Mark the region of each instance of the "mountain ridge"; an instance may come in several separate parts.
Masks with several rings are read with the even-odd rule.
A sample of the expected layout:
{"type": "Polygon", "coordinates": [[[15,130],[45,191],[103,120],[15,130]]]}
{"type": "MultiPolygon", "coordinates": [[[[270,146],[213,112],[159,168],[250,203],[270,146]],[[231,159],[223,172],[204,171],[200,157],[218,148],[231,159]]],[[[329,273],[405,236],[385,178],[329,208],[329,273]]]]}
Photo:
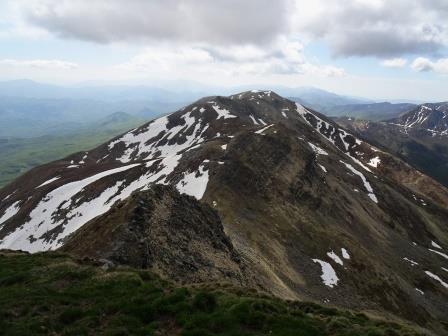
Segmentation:
{"type": "Polygon", "coordinates": [[[61,247],[80,228],[91,223],[122,201],[157,184],[168,184],[217,210],[226,234],[235,248],[266,289],[273,294],[284,298],[330,302],[341,307],[374,311],[382,316],[395,315],[441,332],[445,330],[446,292],[443,270],[448,238],[446,223],[448,216],[448,190],[397,158],[360,139],[321,114],[279,96],[275,92],[253,90],[225,97],[206,97],[172,114],[153,121],[115,138],[91,151],[72,155],[64,159],[37,168],[0,190],[0,247],[27,250],[34,252],[61,247]]]}
{"type": "Polygon", "coordinates": [[[385,121],[396,125],[402,128],[404,132],[429,132],[431,136],[448,136],[448,102],[442,102],[440,103],[430,103],[421,105],[398,118],[385,121]]]}
{"type": "Polygon", "coordinates": [[[448,176],[445,171],[448,167],[448,128],[447,121],[448,110],[446,101],[441,103],[430,103],[421,105],[399,117],[378,122],[367,121],[362,119],[340,118],[335,118],[338,123],[356,133],[361,137],[394,154],[428,175],[432,177],[444,185],[448,187],[448,176]]]}
{"type": "Polygon", "coordinates": [[[222,224],[216,211],[205,203],[200,203],[195,198],[184,194],[180,195],[173,186],[154,185],[151,189],[133,194],[127,199],[116,204],[106,213],[91,221],[75,232],[60,250],[82,258],[87,257],[98,260],[106,260],[114,264],[122,264],[138,268],[150,269],[159,276],[183,283],[211,282],[224,280],[237,286],[256,287],[256,283],[251,279],[246,267],[229,239],[224,233],[222,224]]]}

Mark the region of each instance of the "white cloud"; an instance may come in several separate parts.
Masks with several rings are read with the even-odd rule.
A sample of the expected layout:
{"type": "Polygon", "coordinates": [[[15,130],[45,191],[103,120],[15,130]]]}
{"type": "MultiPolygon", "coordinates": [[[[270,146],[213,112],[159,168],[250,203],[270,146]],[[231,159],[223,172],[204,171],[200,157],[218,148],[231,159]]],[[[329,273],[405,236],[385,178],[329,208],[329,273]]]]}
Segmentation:
{"type": "Polygon", "coordinates": [[[285,31],[287,23],[287,0],[272,1],[268,0],[216,0],[212,1],[206,0],[86,0],[16,0],[21,2],[23,16],[32,24],[64,38],[73,38],[101,43],[107,43],[119,41],[175,41],[204,42],[224,45],[229,44],[243,44],[248,43],[263,44],[276,38],[278,34],[285,31]]]}
{"type": "Polygon", "coordinates": [[[20,50],[14,46],[0,61],[2,79],[31,78],[38,81],[73,82],[99,79],[106,80],[135,80],[150,81],[160,79],[201,81],[213,85],[263,84],[292,86],[311,85],[355,95],[375,96],[382,99],[387,96],[421,98],[446,95],[446,76],[431,76],[431,81],[419,76],[400,78],[398,71],[396,77],[381,78],[381,73],[357,76],[350,68],[351,63],[347,62],[347,73],[338,65],[339,60],[325,64],[319,61],[327,48],[336,56],[372,56],[380,58],[376,66],[397,66],[403,66],[396,59],[408,59],[407,64],[417,71],[446,73],[446,54],[448,46],[448,5],[446,0],[312,0],[283,0],[277,1],[259,0],[163,0],[0,0],[0,38],[4,38],[8,44],[23,44],[24,48],[20,50]],[[82,58],[90,61],[78,64],[62,61],[66,56],[68,51],[78,47],[82,58]],[[41,53],[35,39],[44,40],[41,53]],[[76,71],[54,71],[54,69],[73,69],[77,67],[76,71]],[[25,61],[31,51],[35,60],[25,61]],[[73,38],[94,43],[74,42],[73,38]],[[43,60],[49,55],[56,60],[43,60]],[[313,42],[313,48],[308,48],[308,42],[313,42]],[[418,56],[426,57],[411,62],[418,56]]]}
{"type": "Polygon", "coordinates": [[[407,54],[433,54],[448,46],[448,8],[446,0],[411,1],[407,0],[315,0],[311,1],[295,0],[295,10],[292,19],[293,31],[302,34],[312,40],[319,39],[325,42],[336,56],[373,56],[381,58],[397,57],[407,54]]]}
{"type": "Polygon", "coordinates": [[[19,67],[26,67],[46,69],[73,69],[78,68],[78,64],[70,62],[58,60],[44,60],[40,59],[32,60],[27,60],[5,59],[0,59],[0,65],[6,66],[19,67]]]}
{"type": "MultiPolygon", "coordinates": [[[[48,37],[49,33],[43,29],[29,23],[27,19],[23,17],[23,11],[26,4],[20,0],[14,1],[5,0],[0,2],[0,38],[15,38],[38,39],[48,37]]],[[[29,0],[30,4],[34,0],[29,0]]]]}
{"type": "Polygon", "coordinates": [[[411,66],[413,70],[420,72],[432,71],[433,69],[433,62],[431,62],[428,58],[420,57],[414,60],[411,66]]]}
{"type": "MultiPolygon", "coordinates": [[[[16,23],[13,31],[38,35],[44,31],[62,38],[70,38],[100,43],[121,42],[133,43],[140,42],[202,43],[212,47],[225,47],[254,45],[263,46],[273,44],[284,35],[301,41],[321,39],[336,56],[373,56],[385,59],[402,56],[407,54],[434,55],[448,47],[448,8],[446,0],[411,1],[407,0],[280,0],[276,1],[264,0],[167,0],[161,1],[149,0],[3,0],[13,9],[6,14],[16,23]]],[[[243,58],[250,57],[251,50],[247,47],[248,56],[241,54],[243,58]]]]}
{"type": "Polygon", "coordinates": [[[406,66],[407,62],[407,60],[403,58],[395,58],[391,59],[387,59],[381,62],[381,65],[385,66],[383,67],[396,68],[403,68],[406,66]]]}
{"type": "Polygon", "coordinates": [[[434,72],[442,74],[448,74],[448,58],[441,58],[434,62],[427,58],[421,57],[417,57],[413,62],[411,66],[413,70],[420,72],[434,72]]]}
{"type": "Polygon", "coordinates": [[[336,77],[345,75],[345,71],[341,68],[330,65],[321,65],[309,62],[303,53],[303,44],[282,39],[281,43],[276,44],[269,48],[260,48],[252,46],[214,47],[203,46],[177,45],[176,48],[168,44],[156,45],[147,48],[127,62],[116,66],[116,68],[134,72],[142,72],[153,75],[163,75],[168,76],[178,74],[183,74],[196,78],[201,75],[216,76],[238,76],[251,75],[255,76],[274,75],[312,75],[324,77],[336,77]]]}
{"type": "Polygon", "coordinates": [[[326,65],[322,66],[310,63],[304,63],[302,66],[302,72],[305,74],[322,76],[327,77],[341,77],[346,75],[346,71],[342,68],[329,65],[326,65]]]}

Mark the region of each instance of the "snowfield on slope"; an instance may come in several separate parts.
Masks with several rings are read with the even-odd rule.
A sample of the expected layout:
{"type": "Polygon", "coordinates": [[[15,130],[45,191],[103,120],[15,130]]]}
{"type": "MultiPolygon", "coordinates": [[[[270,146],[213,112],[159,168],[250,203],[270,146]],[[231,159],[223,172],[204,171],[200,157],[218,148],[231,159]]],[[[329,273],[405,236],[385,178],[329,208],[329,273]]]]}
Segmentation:
{"type": "Polygon", "coordinates": [[[20,201],[16,201],[8,207],[0,218],[0,228],[2,227],[4,222],[16,215],[20,209],[19,205],[20,201]]]}
{"type": "Polygon", "coordinates": [[[341,248],[341,250],[343,258],[348,260],[351,259],[350,254],[348,252],[345,248],[341,248]]]}
{"type": "MultiPolygon", "coordinates": [[[[201,118],[197,119],[190,114],[198,108],[194,107],[193,109],[182,116],[185,124],[168,128],[168,116],[162,117],[151,122],[145,129],[138,132],[135,130],[127,133],[120,138],[109,143],[108,146],[109,150],[113,150],[119,143],[124,143],[126,150],[122,156],[118,160],[124,163],[128,163],[134,158],[138,158],[145,154],[144,159],[149,160],[159,157],[166,157],[175,155],[180,152],[205,141],[203,134],[209,128],[208,124],[204,124],[201,118]],[[179,135],[185,135],[185,141],[180,144],[176,143],[170,144],[170,140],[179,135]],[[192,127],[194,129],[189,136],[188,134],[192,127]]],[[[217,106],[213,106],[218,114],[218,118],[230,118],[237,117],[232,115],[226,110],[221,109],[217,106]]]]}
{"type": "MultiPolygon", "coordinates": [[[[308,110],[300,104],[296,103],[296,110],[298,114],[302,117],[305,122],[316,130],[322,137],[328,141],[339,150],[352,159],[356,163],[360,166],[365,170],[371,173],[373,171],[363,163],[357,158],[350,154],[350,150],[351,150],[362,144],[362,141],[355,137],[351,134],[340,128],[335,127],[308,110]],[[337,136],[344,146],[344,150],[343,150],[337,146],[335,141],[332,137],[337,136]],[[318,124],[315,128],[311,123],[305,116],[310,115],[315,119],[318,124]],[[333,129],[332,133],[328,136],[322,133],[322,129],[327,130],[333,129]],[[355,140],[355,144],[348,143],[345,138],[349,136],[355,140]]],[[[380,162],[378,160],[374,160],[374,164],[378,164],[380,162]]],[[[378,150],[375,148],[371,147],[374,152],[378,150]]]]}
{"type": "Polygon", "coordinates": [[[431,272],[427,271],[425,271],[426,274],[433,279],[439,282],[443,287],[448,288],[448,283],[444,282],[440,277],[431,272]]]}
{"type": "Polygon", "coordinates": [[[255,131],[256,134],[265,135],[262,133],[271,127],[275,125],[274,124],[270,124],[272,125],[269,125],[257,131],[255,131]]]}
{"type": "Polygon", "coordinates": [[[379,158],[377,155],[377,157],[370,159],[370,160],[367,164],[372,167],[377,168],[378,166],[381,162],[380,156],[379,158]]]}
{"type": "Polygon", "coordinates": [[[182,180],[176,186],[180,193],[184,193],[193,196],[199,200],[202,198],[206,190],[209,178],[209,174],[208,170],[204,170],[203,163],[197,171],[191,173],[185,174],[182,180]]]}
{"type": "MultiPolygon", "coordinates": [[[[90,219],[82,213],[71,208],[73,201],[72,197],[78,194],[88,185],[104,177],[121,172],[125,171],[141,164],[132,164],[126,166],[113,169],[102,172],[89,177],[82,180],[68,183],[48,193],[31,212],[29,216],[30,220],[26,222],[20,227],[0,241],[0,248],[19,249],[32,252],[40,251],[49,249],[58,245],[41,237],[59,225],[64,224],[64,232],[57,238],[61,238],[76,230],[90,219]],[[65,219],[57,219],[57,213],[61,210],[65,211],[70,210],[65,219]]],[[[98,209],[89,201],[90,208],[99,215],[105,212],[103,208],[98,209]]]]}
{"type": "MultiPolygon", "coordinates": [[[[63,239],[90,220],[108,211],[115,202],[129,197],[133,191],[149,189],[153,183],[169,184],[168,177],[178,165],[184,152],[197,146],[207,140],[203,135],[210,125],[202,120],[201,115],[205,112],[205,108],[192,107],[189,111],[180,116],[184,124],[169,127],[169,116],[159,118],[151,122],[143,128],[135,129],[108,143],[107,147],[111,153],[119,144],[125,148],[116,159],[125,164],[135,159],[144,159],[146,163],[137,163],[101,172],[78,181],[71,182],[54,189],[44,196],[29,214],[29,219],[14,231],[0,241],[0,248],[20,249],[33,252],[57,248],[62,245],[63,239]],[[92,199],[86,200],[83,191],[89,185],[107,176],[135,168],[139,166],[148,168],[147,172],[132,181],[117,181],[92,199]]],[[[184,172],[183,179],[175,185],[179,191],[201,199],[207,187],[209,173],[202,164],[196,172],[184,172]]],[[[227,109],[220,107],[215,101],[209,101],[210,106],[216,113],[216,120],[238,118],[227,109]]],[[[1,221],[5,222],[17,214],[19,210],[17,202],[9,207],[1,217],[1,221]]],[[[62,177],[56,176],[42,183],[38,188],[49,185],[62,177]]],[[[83,164],[89,155],[86,151],[79,164],[83,164]]],[[[221,146],[225,150],[227,145],[221,146]]]]}
{"type": "Polygon", "coordinates": [[[374,193],[373,189],[370,184],[362,173],[354,168],[353,166],[342,161],[339,161],[342,163],[353,173],[361,178],[366,189],[368,193],[368,196],[373,202],[378,203],[378,200],[375,194],[374,193]]]}
{"type": "Polygon", "coordinates": [[[327,252],[327,256],[331,258],[332,260],[341,265],[343,265],[343,262],[341,258],[332,250],[329,252],[327,252]]]}
{"type": "Polygon", "coordinates": [[[321,278],[324,284],[329,287],[332,288],[337,285],[339,279],[337,276],[335,271],[331,265],[327,262],[317,259],[312,259],[314,263],[319,263],[322,271],[321,278]]]}
{"type": "Polygon", "coordinates": [[[308,142],[309,145],[316,154],[317,155],[324,155],[328,156],[328,153],[324,150],[316,145],[310,142],[308,142]]]}
{"type": "Polygon", "coordinates": [[[433,249],[428,249],[428,250],[441,256],[445,258],[446,259],[448,259],[448,255],[439,251],[437,251],[433,249]]]}
{"type": "Polygon", "coordinates": [[[39,188],[52,183],[53,182],[61,178],[62,177],[59,176],[52,178],[44,182],[35,188],[39,188]]]}

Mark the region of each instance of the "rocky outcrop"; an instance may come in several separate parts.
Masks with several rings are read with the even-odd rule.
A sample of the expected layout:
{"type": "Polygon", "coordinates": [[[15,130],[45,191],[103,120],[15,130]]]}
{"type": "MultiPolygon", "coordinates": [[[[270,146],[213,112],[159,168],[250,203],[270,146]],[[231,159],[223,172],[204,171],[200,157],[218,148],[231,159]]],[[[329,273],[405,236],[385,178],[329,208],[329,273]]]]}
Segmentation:
{"type": "Polygon", "coordinates": [[[69,238],[61,249],[77,256],[106,260],[114,264],[127,265],[138,268],[150,269],[164,278],[187,283],[217,281],[226,281],[241,285],[248,285],[249,279],[245,266],[223,229],[219,216],[209,205],[199,202],[193,197],[181,194],[172,186],[156,185],[151,190],[134,193],[131,197],[115,205],[106,213],[89,222],[69,238]]]}

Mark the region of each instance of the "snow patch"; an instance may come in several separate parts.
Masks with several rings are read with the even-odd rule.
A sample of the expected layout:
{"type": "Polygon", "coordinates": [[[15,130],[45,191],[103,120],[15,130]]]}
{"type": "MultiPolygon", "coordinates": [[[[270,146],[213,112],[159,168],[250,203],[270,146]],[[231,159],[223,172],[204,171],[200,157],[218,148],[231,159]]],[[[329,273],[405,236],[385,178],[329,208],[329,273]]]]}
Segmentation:
{"type": "MultiPolygon", "coordinates": [[[[132,131],[127,133],[120,138],[109,143],[108,147],[110,151],[119,143],[124,143],[126,149],[120,158],[116,159],[122,162],[126,163],[131,161],[133,157],[138,159],[141,155],[145,155],[145,160],[151,160],[156,158],[173,156],[180,152],[205,141],[203,134],[208,129],[209,125],[203,125],[201,119],[197,119],[190,114],[196,109],[194,108],[180,117],[186,122],[182,125],[178,125],[171,128],[167,128],[168,122],[168,116],[161,117],[153,121],[137,134],[132,131]],[[178,135],[182,135],[184,142],[180,144],[169,142],[178,135]]],[[[229,114],[218,108],[221,114],[218,115],[218,119],[221,117],[225,118],[229,117],[229,114]]]]}
{"type": "Polygon", "coordinates": [[[84,164],[86,159],[87,159],[87,153],[88,155],[87,151],[83,157],[82,156],[81,162],[80,160],[78,164],[84,164]]]}
{"type": "Polygon", "coordinates": [[[357,175],[362,179],[364,186],[366,189],[368,193],[368,197],[373,201],[378,204],[378,200],[375,194],[374,193],[373,189],[370,184],[362,173],[354,168],[353,166],[342,161],[339,161],[342,163],[352,172],[356,175],[357,175]]]}
{"type": "MultiPolygon", "coordinates": [[[[83,190],[88,185],[104,177],[131,169],[142,164],[139,163],[108,170],[94,175],[81,180],[68,183],[53,190],[45,196],[29,214],[30,220],[25,223],[7,236],[0,243],[0,248],[19,249],[31,252],[41,251],[59,247],[62,243],[60,240],[76,230],[89,220],[107,211],[112,204],[104,207],[103,197],[108,195],[108,190],[104,191],[100,197],[80,204],[73,204],[73,197],[83,190]],[[58,236],[58,241],[45,238],[45,234],[59,226],[63,225],[62,231],[58,236]],[[63,218],[58,218],[57,213],[62,209],[67,212],[63,218]],[[31,241],[30,236],[34,237],[31,241]]],[[[107,197],[110,198],[113,194],[107,197]]]]}
{"type": "Polygon", "coordinates": [[[249,116],[254,124],[256,125],[260,125],[259,124],[255,118],[254,116],[250,115],[249,116]]]}
{"type": "Polygon", "coordinates": [[[320,135],[324,137],[328,141],[332,143],[335,147],[349,157],[356,163],[362,167],[365,170],[369,172],[373,172],[358,159],[352,156],[349,151],[350,147],[354,147],[356,145],[352,145],[346,142],[345,139],[348,135],[355,139],[355,144],[358,146],[362,144],[362,141],[358,139],[351,134],[342,129],[338,128],[323,120],[309,111],[305,109],[301,104],[296,103],[296,110],[306,123],[318,131],[320,135]],[[338,147],[337,148],[335,141],[331,136],[337,135],[345,147],[345,152],[338,147]],[[315,127],[306,119],[306,115],[311,114],[317,121],[317,126],[315,127]],[[327,130],[333,129],[332,133],[328,136],[324,135],[321,131],[322,127],[327,130]]]}
{"type": "Polygon", "coordinates": [[[188,152],[192,150],[196,149],[200,147],[200,144],[196,144],[198,145],[195,145],[187,149],[185,152],[188,152]]]}
{"type": "Polygon", "coordinates": [[[440,277],[428,271],[425,271],[426,274],[430,277],[439,282],[443,287],[448,288],[448,283],[444,282],[440,277]]]}
{"type": "Polygon", "coordinates": [[[339,279],[331,264],[328,263],[324,261],[317,259],[312,259],[314,263],[319,263],[322,271],[321,278],[324,284],[329,287],[332,288],[337,285],[339,279]]]}
{"type": "Polygon", "coordinates": [[[404,260],[411,264],[411,266],[419,265],[418,263],[406,257],[403,257],[403,261],[404,260]]]}
{"type": "Polygon", "coordinates": [[[329,257],[337,263],[341,265],[343,265],[343,262],[341,258],[332,250],[333,251],[327,252],[327,256],[329,257]]]}
{"type": "Polygon", "coordinates": [[[448,255],[445,254],[439,251],[433,250],[434,249],[430,249],[428,250],[434,253],[438,254],[446,259],[448,259],[448,255]]]}
{"type": "Polygon", "coordinates": [[[422,295],[424,295],[424,292],[421,290],[417,288],[414,289],[422,295]]]}
{"type": "Polygon", "coordinates": [[[367,164],[372,167],[377,168],[381,161],[380,157],[378,155],[377,157],[370,159],[370,160],[367,164]]]}
{"type": "Polygon", "coordinates": [[[341,248],[342,256],[344,259],[350,259],[350,256],[348,252],[345,248],[341,248]]]}
{"type": "Polygon", "coordinates": [[[257,131],[254,132],[257,134],[265,135],[262,133],[271,127],[275,125],[274,124],[270,124],[272,125],[269,125],[257,131]]]}
{"type": "Polygon", "coordinates": [[[56,177],[55,177],[48,180],[36,187],[36,189],[49,184],[61,178],[60,176],[56,177]]]}
{"type": "Polygon", "coordinates": [[[265,121],[260,118],[258,118],[258,121],[264,126],[268,125],[267,124],[265,121]]]}
{"type": "MultiPolygon", "coordinates": [[[[179,192],[193,196],[197,199],[200,200],[205,192],[209,179],[209,171],[204,169],[204,165],[200,165],[197,172],[185,174],[183,178],[176,186],[179,192]]],[[[206,160],[203,161],[206,163],[206,160]]]]}
{"type": "Polygon", "coordinates": [[[327,173],[327,169],[323,166],[324,165],[318,164],[321,169],[326,173],[327,173]]]}
{"type": "Polygon", "coordinates": [[[0,218],[0,228],[2,227],[4,222],[5,222],[17,214],[20,208],[19,205],[20,201],[17,201],[12,204],[5,210],[3,214],[0,218]]]}
{"type": "Polygon", "coordinates": [[[443,248],[440,246],[440,245],[433,241],[431,241],[431,245],[436,248],[441,249],[443,248]]]}
{"type": "Polygon", "coordinates": [[[308,143],[312,149],[316,154],[317,155],[327,155],[328,157],[328,153],[326,151],[315,145],[310,142],[308,142],[308,143]]]}
{"type": "Polygon", "coordinates": [[[229,110],[220,107],[216,104],[211,106],[213,107],[213,108],[217,113],[218,115],[217,120],[222,119],[220,118],[226,119],[233,118],[237,118],[237,116],[231,114],[229,110]]]}
{"type": "Polygon", "coordinates": [[[6,196],[3,200],[4,201],[8,200],[12,195],[13,197],[13,194],[17,191],[14,191],[14,192],[6,196]]]}

